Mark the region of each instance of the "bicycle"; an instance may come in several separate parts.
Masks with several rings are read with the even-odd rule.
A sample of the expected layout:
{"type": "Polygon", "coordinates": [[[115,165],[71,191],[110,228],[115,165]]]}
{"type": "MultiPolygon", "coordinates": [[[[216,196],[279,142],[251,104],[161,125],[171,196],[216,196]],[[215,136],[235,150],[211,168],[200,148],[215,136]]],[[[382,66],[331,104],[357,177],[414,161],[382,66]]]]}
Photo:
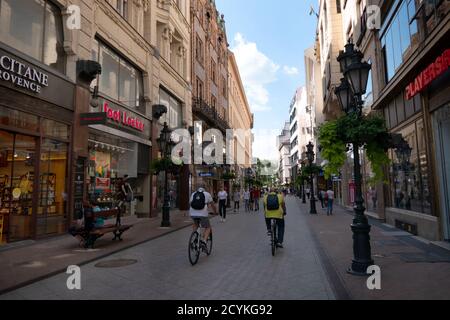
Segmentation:
{"type": "Polygon", "coordinates": [[[272,256],[275,256],[277,248],[277,241],[278,243],[277,234],[277,223],[276,219],[271,219],[271,235],[270,233],[271,241],[271,246],[272,256]]]}
{"type": "Polygon", "coordinates": [[[210,256],[212,252],[213,240],[212,230],[206,244],[206,248],[202,248],[201,241],[204,237],[205,228],[199,227],[197,231],[194,231],[191,235],[189,242],[188,254],[190,263],[194,266],[198,263],[201,252],[206,253],[207,256],[210,256]]]}

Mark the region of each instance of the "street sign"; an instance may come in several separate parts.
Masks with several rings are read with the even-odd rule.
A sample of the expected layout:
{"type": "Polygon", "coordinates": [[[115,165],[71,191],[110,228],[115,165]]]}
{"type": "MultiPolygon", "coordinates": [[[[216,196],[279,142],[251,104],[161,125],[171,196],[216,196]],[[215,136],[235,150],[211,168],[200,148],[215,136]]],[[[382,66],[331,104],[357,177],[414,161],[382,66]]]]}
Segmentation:
{"type": "Polygon", "coordinates": [[[107,120],[107,116],[106,112],[101,112],[97,113],[86,113],[80,114],[80,124],[81,126],[94,125],[105,125],[107,120]]]}
{"type": "Polygon", "coordinates": [[[199,173],[199,177],[214,177],[214,173],[210,173],[209,171],[208,173],[202,172],[204,173],[199,173]]]}

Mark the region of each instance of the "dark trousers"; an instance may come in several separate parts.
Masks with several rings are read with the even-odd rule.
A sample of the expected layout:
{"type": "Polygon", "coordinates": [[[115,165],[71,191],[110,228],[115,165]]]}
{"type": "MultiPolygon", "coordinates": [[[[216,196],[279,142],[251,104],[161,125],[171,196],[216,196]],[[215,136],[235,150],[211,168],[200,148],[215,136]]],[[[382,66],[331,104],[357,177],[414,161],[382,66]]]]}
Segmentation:
{"type": "Polygon", "coordinates": [[[219,203],[219,210],[220,216],[224,219],[226,219],[226,200],[220,200],[219,203]]]}
{"type": "MultiPolygon", "coordinates": [[[[278,242],[282,244],[284,240],[285,226],[285,220],[283,219],[275,219],[277,223],[277,238],[278,242]]],[[[266,222],[267,230],[270,231],[271,229],[271,220],[273,219],[265,218],[266,222]]]]}
{"type": "Polygon", "coordinates": [[[235,201],[234,204],[234,210],[238,209],[239,211],[240,207],[240,202],[239,201],[235,201]]]}
{"type": "Polygon", "coordinates": [[[260,210],[259,203],[259,199],[255,199],[254,201],[255,207],[255,211],[259,211],[260,210]]]}

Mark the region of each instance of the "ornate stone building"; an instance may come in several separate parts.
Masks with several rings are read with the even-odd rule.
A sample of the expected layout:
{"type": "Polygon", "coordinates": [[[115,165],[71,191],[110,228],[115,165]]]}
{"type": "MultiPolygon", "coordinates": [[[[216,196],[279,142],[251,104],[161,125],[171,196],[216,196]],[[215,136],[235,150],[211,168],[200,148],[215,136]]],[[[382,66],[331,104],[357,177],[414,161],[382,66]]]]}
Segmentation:
{"type": "MultiPolygon", "coordinates": [[[[194,121],[202,121],[202,133],[211,128],[218,129],[225,138],[226,131],[229,127],[228,114],[229,99],[228,94],[228,45],[224,17],[217,11],[214,0],[191,0],[191,43],[192,53],[191,57],[192,73],[192,94],[193,100],[192,111],[194,121]]],[[[223,182],[221,178],[224,167],[215,165],[207,167],[198,165],[193,170],[194,183],[203,180],[209,185],[209,189],[213,192],[217,192],[223,182]],[[207,170],[210,176],[206,179],[199,177],[207,170]]]]}
{"type": "MultiPolygon", "coordinates": [[[[166,121],[171,129],[177,129],[181,128],[188,129],[192,122],[192,115],[190,45],[191,34],[190,19],[190,0],[169,1],[159,0],[147,2],[150,9],[146,11],[145,28],[145,38],[150,42],[157,52],[152,58],[151,64],[153,80],[151,82],[152,97],[155,104],[162,104],[168,107],[168,113],[160,119],[159,124],[155,126],[153,134],[153,144],[156,146],[162,124],[166,121]]],[[[189,182],[189,170],[187,164],[178,176],[171,177],[169,184],[170,191],[173,196],[173,206],[183,210],[188,210],[189,182]]],[[[163,181],[154,180],[152,193],[159,201],[153,205],[161,207],[163,198],[163,181]]],[[[153,148],[153,158],[159,157],[157,148],[153,148]]],[[[158,179],[163,179],[162,175],[158,179]]]]}

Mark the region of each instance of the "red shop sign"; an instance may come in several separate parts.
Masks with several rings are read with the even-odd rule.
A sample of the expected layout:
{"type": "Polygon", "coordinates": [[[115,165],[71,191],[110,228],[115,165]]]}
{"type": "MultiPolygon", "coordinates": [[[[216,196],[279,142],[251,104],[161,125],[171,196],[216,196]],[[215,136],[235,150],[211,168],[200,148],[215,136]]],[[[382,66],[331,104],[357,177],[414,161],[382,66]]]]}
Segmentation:
{"type": "Polygon", "coordinates": [[[416,95],[424,90],[431,82],[437,78],[446,71],[450,66],[450,49],[446,49],[442,55],[438,57],[435,61],[422,71],[416,78],[416,79],[407,86],[405,96],[406,100],[410,100],[416,95]]]}
{"type": "Polygon", "coordinates": [[[127,126],[133,128],[142,132],[144,132],[144,128],[145,126],[143,122],[136,117],[131,116],[125,111],[112,109],[109,105],[108,102],[104,102],[103,108],[103,112],[105,112],[107,116],[107,118],[113,120],[118,123],[120,123],[125,126],[127,126]]]}

